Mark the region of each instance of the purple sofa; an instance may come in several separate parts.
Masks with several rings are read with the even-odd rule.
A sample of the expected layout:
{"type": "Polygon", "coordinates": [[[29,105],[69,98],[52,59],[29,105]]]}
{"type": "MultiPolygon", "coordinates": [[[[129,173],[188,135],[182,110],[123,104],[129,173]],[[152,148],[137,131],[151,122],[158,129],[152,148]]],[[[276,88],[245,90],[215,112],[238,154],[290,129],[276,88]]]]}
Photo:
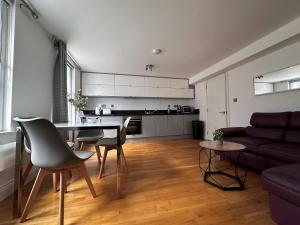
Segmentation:
{"type": "MultiPolygon", "coordinates": [[[[240,127],[222,129],[224,140],[237,142],[243,144],[247,147],[244,153],[246,161],[236,162],[242,164],[246,162],[248,167],[262,173],[262,181],[265,188],[269,193],[269,197],[271,213],[273,220],[280,225],[300,225],[300,112],[282,112],[280,113],[254,113],[250,120],[250,126],[246,128],[240,127]]],[[[230,160],[237,161],[237,155],[234,153],[222,154],[222,157],[229,158],[230,160]]]]}

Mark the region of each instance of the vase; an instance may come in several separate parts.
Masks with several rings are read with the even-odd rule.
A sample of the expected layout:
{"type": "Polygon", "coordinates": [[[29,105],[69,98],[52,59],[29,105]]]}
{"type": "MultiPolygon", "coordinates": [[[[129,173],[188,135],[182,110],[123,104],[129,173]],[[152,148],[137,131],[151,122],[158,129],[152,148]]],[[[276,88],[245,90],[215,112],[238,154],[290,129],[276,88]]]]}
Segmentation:
{"type": "Polygon", "coordinates": [[[217,144],[219,145],[223,145],[223,139],[219,139],[221,140],[217,140],[217,144]]]}
{"type": "Polygon", "coordinates": [[[81,115],[82,111],[78,110],[76,110],[75,113],[75,123],[80,123],[81,121],[81,115]]]}

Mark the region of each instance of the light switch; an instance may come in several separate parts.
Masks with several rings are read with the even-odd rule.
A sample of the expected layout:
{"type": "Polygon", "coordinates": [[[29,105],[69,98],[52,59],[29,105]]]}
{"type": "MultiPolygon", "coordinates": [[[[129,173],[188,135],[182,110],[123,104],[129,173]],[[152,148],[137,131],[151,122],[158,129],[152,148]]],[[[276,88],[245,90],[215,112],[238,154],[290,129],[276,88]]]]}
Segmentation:
{"type": "Polygon", "coordinates": [[[233,102],[237,102],[239,100],[237,98],[233,98],[233,102]]]}

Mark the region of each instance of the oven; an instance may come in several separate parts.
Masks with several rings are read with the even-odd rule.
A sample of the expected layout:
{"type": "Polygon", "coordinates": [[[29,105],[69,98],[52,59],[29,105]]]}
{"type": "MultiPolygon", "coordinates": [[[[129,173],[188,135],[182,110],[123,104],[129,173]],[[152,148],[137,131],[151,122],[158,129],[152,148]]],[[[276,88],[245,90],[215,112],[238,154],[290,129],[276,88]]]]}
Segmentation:
{"type": "MultiPolygon", "coordinates": [[[[133,135],[142,134],[142,116],[131,116],[131,120],[130,120],[126,130],[126,134],[129,135],[133,135]]],[[[125,121],[128,117],[129,116],[123,117],[123,122],[125,122],[125,121]]]]}

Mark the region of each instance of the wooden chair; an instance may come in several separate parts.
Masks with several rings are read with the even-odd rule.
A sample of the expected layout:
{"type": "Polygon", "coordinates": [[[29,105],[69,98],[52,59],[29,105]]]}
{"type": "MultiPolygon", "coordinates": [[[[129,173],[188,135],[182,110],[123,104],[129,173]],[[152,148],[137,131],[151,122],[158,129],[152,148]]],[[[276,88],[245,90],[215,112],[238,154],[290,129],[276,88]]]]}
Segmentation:
{"type": "MultiPolygon", "coordinates": [[[[105,138],[100,139],[96,144],[96,146],[100,146],[105,147],[105,149],[103,155],[103,160],[100,169],[99,174],[100,175],[98,176],[101,180],[103,173],[108,152],[108,151],[119,148],[118,147],[117,144],[117,137],[109,138],[103,137],[105,138]]],[[[132,117],[128,117],[125,121],[122,128],[120,133],[121,139],[121,145],[120,149],[122,160],[123,160],[126,171],[127,171],[127,164],[125,156],[122,145],[126,142],[126,129],[128,125],[131,118],[132,117]]]]}
{"type": "Polygon", "coordinates": [[[37,118],[27,120],[15,118],[15,119],[19,124],[27,140],[29,140],[31,148],[31,159],[32,165],[39,168],[38,174],[24,209],[21,216],[21,222],[24,222],[32,206],[44,178],[47,174],[60,173],[60,193],[59,216],[59,224],[64,225],[64,197],[66,181],[65,175],[66,171],[76,168],[79,168],[86,181],[93,197],[95,198],[96,194],[86,168],[84,162],[91,157],[95,153],[87,151],[81,151],[77,153],[74,152],[63,139],[53,124],[49,120],[37,118]]]}

